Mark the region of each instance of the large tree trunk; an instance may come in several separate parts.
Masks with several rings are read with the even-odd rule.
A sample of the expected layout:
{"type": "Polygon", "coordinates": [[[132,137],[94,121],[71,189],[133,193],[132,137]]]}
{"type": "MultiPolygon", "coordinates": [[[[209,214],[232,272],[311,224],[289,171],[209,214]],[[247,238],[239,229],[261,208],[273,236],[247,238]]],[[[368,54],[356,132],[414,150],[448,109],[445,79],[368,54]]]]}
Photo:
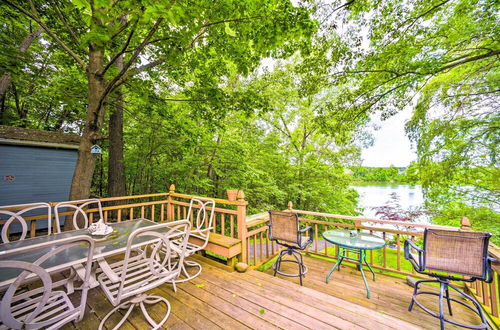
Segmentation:
{"type": "MultiPolygon", "coordinates": [[[[100,100],[104,92],[105,86],[105,81],[99,74],[103,69],[103,60],[104,52],[91,46],[89,52],[89,63],[87,72],[88,84],[88,109],[81,140],[78,151],[78,157],[72,181],[69,199],[74,200],[84,199],[89,197],[92,179],[96,163],[96,156],[90,152],[92,146],[99,137],[100,130],[102,126],[104,118],[104,107],[101,107],[100,100]]],[[[64,227],[66,229],[72,229],[72,224],[67,220],[64,227]]]]}
{"type": "MultiPolygon", "coordinates": [[[[2,124],[5,124],[3,116],[6,93],[9,85],[11,81],[11,72],[4,72],[0,80],[0,102],[2,105],[2,115],[0,119],[2,120],[2,124]]],[[[42,31],[41,26],[39,28],[27,35],[19,48],[19,53],[24,53],[29,47],[36,38],[40,35],[42,31]]]]}
{"type": "MultiPolygon", "coordinates": [[[[125,177],[124,168],[124,151],[123,128],[123,108],[124,104],[122,87],[119,87],[116,92],[115,105],[113,113],[110,115],[109,124],[109,149],[108,172],[108,196],[122,196],[126,195],[125,177]]],[[[123,55],[118,58],[116,63],[119,70],[123,69],[123,55]]]]}

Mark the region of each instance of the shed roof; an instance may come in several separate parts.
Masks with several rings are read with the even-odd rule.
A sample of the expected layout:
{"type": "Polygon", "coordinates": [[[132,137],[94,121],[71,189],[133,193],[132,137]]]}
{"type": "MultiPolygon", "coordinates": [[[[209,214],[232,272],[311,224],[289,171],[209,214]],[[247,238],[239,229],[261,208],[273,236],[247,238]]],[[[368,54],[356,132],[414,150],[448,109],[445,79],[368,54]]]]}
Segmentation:
{"type": "Polygon", "coordinates": [[[29,146],[50,147],[54,148],[77,149],[81,138],[79,135],[72,133],[57,132],[23,128],[0,125],[0,144],[23,145],[29,146]]]}

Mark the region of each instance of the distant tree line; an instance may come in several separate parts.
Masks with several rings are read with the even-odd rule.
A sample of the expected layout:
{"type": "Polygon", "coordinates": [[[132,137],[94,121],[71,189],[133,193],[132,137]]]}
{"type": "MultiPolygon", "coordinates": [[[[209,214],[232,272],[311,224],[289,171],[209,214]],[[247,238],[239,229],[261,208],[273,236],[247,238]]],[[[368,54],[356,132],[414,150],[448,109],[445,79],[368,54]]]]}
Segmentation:
{"type": "Polygon", "coordinates": [[[370,182],[393,183],[406,183],[411,181],[406,174],[406,167],[396,167],[392,166],[388,167],[370,167],[356,166],[350,168],[354,181],[363,182],[370,182]]]}

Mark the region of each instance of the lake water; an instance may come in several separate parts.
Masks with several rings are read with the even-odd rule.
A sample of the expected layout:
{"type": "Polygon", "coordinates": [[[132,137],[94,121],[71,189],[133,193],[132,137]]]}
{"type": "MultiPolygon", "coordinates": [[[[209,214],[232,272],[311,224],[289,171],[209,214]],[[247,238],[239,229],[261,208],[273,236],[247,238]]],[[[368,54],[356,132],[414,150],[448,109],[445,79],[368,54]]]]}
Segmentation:
{"type": "MultiPolygon", "coordinates": [[[[362,216],[369,218],[378,218],[375,214],[377,210],[373,210],[373,207],[379,207],[387,204],[391,199],[391,194],[396,193],[399,198],[399,203],[404,210],[411,208],[422,207],[424,203],[423,191],[421,185],[389,184],[363,184],[361,185],[356,185],[352,187],[360,194],[358,206],[362,209],[362,216]]],[[[419,221],[430,221],[427,219],[422,219],[419,221]]]]}

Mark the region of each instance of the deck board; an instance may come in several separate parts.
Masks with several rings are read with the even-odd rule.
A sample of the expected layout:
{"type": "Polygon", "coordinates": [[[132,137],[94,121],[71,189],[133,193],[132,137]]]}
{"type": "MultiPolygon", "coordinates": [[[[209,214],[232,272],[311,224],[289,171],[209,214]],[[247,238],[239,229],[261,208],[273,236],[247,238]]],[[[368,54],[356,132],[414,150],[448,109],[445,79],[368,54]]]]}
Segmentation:
{"type": "MultiPolygon", "coordinates": [[[[309,269],[303,285],[320,292],[349,301],[368,308],[379,313],[386,314],[398,319],[405,320],[419,327],[431,329],[439,328],[439,320],[425,313],[416,305],[410,313],[407,309],[413,293],[413,288],[407,285],[404,279],[378,274],[374,283],[370,272],[365,271],[371,291],[371,299],[366,299],[366,291],[359,271],[350,267],[342,266],[341,271],[335,271],[327,285],[324,279],[334,263],[326,260],[312,257],[305,257],[305,262],[309,269]]],[[[458,304],[452,303],[453,314],[452,319],[462,323],[476,324],[480,323],[479,317],[469,310],[458,304]]],[[[437,312],[437,297],[426,295],[419,296],[419,300],[426,306],[437,312]]],[[[290,282],[298,283],[298,279],[277,276],[281,279],[290,282]]],[[[437,287],[425,286],[427,290],[438,292],[437,287]]],[[[448,323],[445,328],[459,328],[448,323]]],[[[266,274],[272,274],[272,269],[267,269],[266,274]]],[[[452,292],[449,293],[456,298],[460,298],[452,292]]]]}
{"type": "MultiPolygon", "coordinates": [[[[310,270],[304,281],[304,287],[299,286],[297,278],[273,277],[270,270],[263,272],[253,270],[242,274],[234,272],[230,273],[209,263],[203,262],[203,270],[200,276],[188,282],[177,284],[177,292],[173,291],[172,285],[166,284],[151,291],[150,294],[164,296],[170,303],[172,308],[171,315],[163,327],[175,329],[316,329],[433,329],[439,324],[434,318],[415,308],[411,313],[406,310],[412,294],[412,288],[406,285],[404,280],[381,275],[377,275],[377,282],[369,281],[372,289],[372,299],[366,299],[363,283],[356,270],[344,266],[340,272],[336,272],[330,284],[324,284],[324,277],[331,266],[331,262],[306,256],[306,262],[310,270]]],[[[100,321],[112,307],[98,287],[89,291],[85,317],[81,322],[69,324],[63,329],[96,329],[100,321]]],[[[131,314],[123,329],[144,329],[148,327],[141,313],[137,310],[131,314]]],[[[156,304],[149,309],[153,318],[159,319],[166,308],[163,304],[156,304]]],[[[460,315],[461,321],[467,320],[468,316],[460,315]]],[[[115,315],[113,320],[117,321],[121,315],[115,315]]]]}

